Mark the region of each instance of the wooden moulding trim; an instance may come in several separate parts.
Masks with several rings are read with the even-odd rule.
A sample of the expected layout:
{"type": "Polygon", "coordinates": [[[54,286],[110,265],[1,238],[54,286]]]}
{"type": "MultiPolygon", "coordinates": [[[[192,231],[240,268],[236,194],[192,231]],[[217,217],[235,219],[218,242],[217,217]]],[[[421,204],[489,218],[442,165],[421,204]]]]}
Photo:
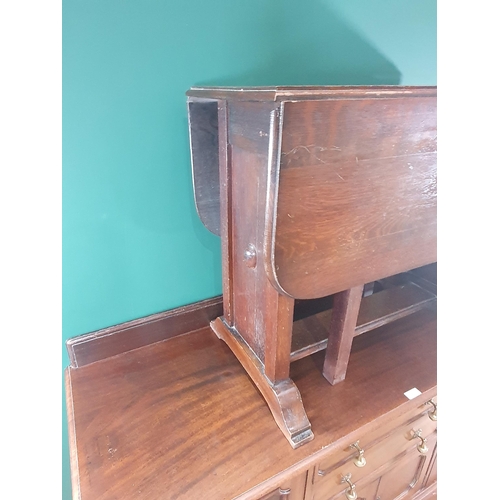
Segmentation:
{"type": "Polygon", "coordinates": [[[68,432],[70,456],[71,482],[72,490],[72,496],[73,500],[80,500],[81,496],[79,476],[78,459],[76,435],[74,418],[73,401],[71,383],[71,375],[68,367],[65,371],[66,405],[68,424],[68,432]]]}
{"type": "Polygon", "coordinates": [[[76,368],[164,340],[208,326],[211,321],[222,314],[222,297],[218,296],[174,309],[155,314],[68,339],[66,345],[70,360],[71,367],[76,368]]]}
{"type": "Polygon", "coordinates": [[[414,500],[429,500],[429,499],[434,497],[435,499],[437,492],[437,482],[433,482],[430,486],[423,487],[425,488],[423,489],[416,493],[416,495],[411,499],[414,500]]]}
{"type": "Polygon", "coordinates": [[[253,351],[235,329],[228,327],[220,317],[210,323],[215,334],[227,344],[240,362],[259,390],[266,401],[276,423],[294,449],[312,440],[314,436],[311,430],[311,425],[305,412],[299,390],[290,378],[273,384],[267,379],[264,373],[264,367],[253,351]]]}

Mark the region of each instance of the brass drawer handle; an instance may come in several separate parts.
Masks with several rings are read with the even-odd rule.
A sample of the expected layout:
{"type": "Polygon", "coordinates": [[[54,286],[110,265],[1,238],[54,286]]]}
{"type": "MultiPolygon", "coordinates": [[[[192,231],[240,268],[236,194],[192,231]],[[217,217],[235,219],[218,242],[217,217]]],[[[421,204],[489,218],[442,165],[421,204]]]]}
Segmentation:
{"type": "Polygon", "coordinates": [[[420,439],[421,443],[417,446],[417,450],[422,454],[423,454],[427,453],[428,449],[428,448],[426,444],[426,439],[421,436],[422,432],[422,429],[417,429],[416,431],[412,430],[411,440],[414,439],[420,439]]]}
{"type": "Polygon", "coordinates": [[[344,476],[342,474],[341,479],[341,483],[348,483],[349,487],[345,490],[345,494],[348,500],[356,500],[357,498],[357,494],[355,490],[355,486],[356,485],[351,482],[351,477],[352,477],[351,473],[349,473],[344,476]]]}
{"type": "Polygon", "coordinates": [[[358,454],[354,461],[355,466],[360,467],[364,467],[366,464],[366,460],[364,456],[364,450],[360,448],[359,444],[359,440],[354,443],[350,445],[350,448],[356,449],[358,452],[358,454]]]}
{"type": "Polygon", "coordinates": [[[279,488],[278,493],[279,491],[280,496],[279,498],[280,500],[284,500],[288,499],[291,492],[291,488],[284,488],[286,489],[279,488]]]}
{"type": "Polygon", "coordinates": [[[433,410],[428,412],[428,415],[431,420],[436,421],[437,421],[437,405],[432,398],[431,400],[427,401],[426,404],[430,404],[433,406],[433,410]]]}

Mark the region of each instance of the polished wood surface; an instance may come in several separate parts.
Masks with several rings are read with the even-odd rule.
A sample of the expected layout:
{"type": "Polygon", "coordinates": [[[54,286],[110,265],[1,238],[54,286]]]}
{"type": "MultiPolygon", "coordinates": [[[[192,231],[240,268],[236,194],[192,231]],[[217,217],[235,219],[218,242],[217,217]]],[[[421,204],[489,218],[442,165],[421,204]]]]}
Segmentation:
{"type": "Polygon", "coordinates": [[[271,86],[267,87],[193,87],[187,92],[187,96],[194,97],[232,101],[274,101],[278,102],[289,100],[342,99],[350,99],[379,96],[383,97],[406,96],[413,96],[428,95],[429,87],[425,86],[271,86]]]}
{"type": "Polygon", "coordinates": [[[277,292],[267,278],[263,253],[266,217],[267,175],[267,155],[269,147],[269,135],[276,133],[278,125],[275,119],[270,131],[270,112],[274,115],[273,106],[266,103],[238,103],[229,103],[229,122],[228,139],[231,153],[230,174],[230,223],[227,228],[227,233],[221,232],[222,246],[227,246],[232,254],[229,271],[227,278],[232,290],[232,321],[226,319],[238,332],[265,365],[271,368],[270,379],[274,378],[273,373],[289,370],[284,361],[278,366],[278,360],[266,355],[266,349],[271,348],[279,358],[286,357],[286,346],[284,347],[285,353],[279,353],[273,345],[277,340],[276,334],[270,335],[279,321],[277,315],[290,325],[293,315],[293,301],[277,292]],[[254,260],[245,257],[253,251],[254,260]]]}
{"type": "Polygon", "coordinates": [[[66,345],[72,368],[82,366],[113,356],[201,328],[205,327],[209,322],[222,314],[222,298],[220,296],[148,316],[68,339],[66,345]]]}
{"type": "Polygon", "coordinates": [[[66,375],[75,499],[89,500],[132,499],[258,499],[273,492],[329,455],[349,446],[360,432],[382,432],[412,409],[425,408],[425,403],[436,392],[436,315],[433,310],[424,310],[354,338],[348,377],[340,384],[332,387],[321,375],[323,353],[318,353],[291,364],[291,377],[301,392],[314,430],[316,439],[293,451],[283,437],[260,394],[230,350],[207,328],[183,335],[78,368],[68,368],[66,375]],[[423,394],[410,401],[403,394],[415,386],[423,394]]]}
{"type": "MultiPolygon", "coordinates": [[[[291,360],[310,354],[323,345],[312,344],[297,351],[292,349],[294,300],[320,298],[338,293],[434,262],[436,258],[436,88],[432,87],[326,87],[194,88],[187,91],[195,197],[200,217],[208,229],[222,236],[224,312],[216,331],[235,351],[238,358],[253,353],[242,362],[255,381],[263,373],[258,385],[269,384],[262,392],[268,403],[286,385],[294,398],[279,398],[279,411],[272,410],[279,426],[292,446],[297,446],[296,435],[310,436],[309,422],[293,380],[289,377],[291,360]],[[214,219],[216,201],[220,204],[220,225],[214,219]],[[204,189],[214,185],[217,174],[220,189],[204,189]],[[219,158],[219,169],[214,169],[214,158],[219,158]],[[295,429],[294,435],[285,429],[295,429]]],[[[345,377],[350,343],[354,334],[351,328],[338,328],[331,336],[332,347],[325,366],[325,375],[333,384],[345,377]]],[[[386,314],[382,322],[367,325],[367,330],[400,316],[386,314]]],[[[347,318],[334,318],[338,326],[347,322],[347,318]]]]}
{"type": "MultiPolygon", "coordinates": [[[[270,383],[266,375],[266,367],[249,347],[236,331],[223,322],[221,318],[217,318],[211,324],[212,329],[218,337],[228,345],[259,390],[266,401],[277,424],[293,448],[300,446],[313,439],[314,435],[311,429],[311,425],[304,410],[300,393],[296,386],[288,376],[281,381],[270,383]]],[[[286,366],[289,367],[289,361],[286,366]]]]}
{"type": "Polygon", "coordinates": [[[277,283],[288,294],[296,298],[312,298],[324,296],[431,263],[436,261],[436,147],[436,97],[432,94],[427,97],[409,98],[377,98],[356,100],[285,102],[282,111],[283,131],[279,180],[276,225],[272,232],[274,241],[273,267],[277,283]]]}

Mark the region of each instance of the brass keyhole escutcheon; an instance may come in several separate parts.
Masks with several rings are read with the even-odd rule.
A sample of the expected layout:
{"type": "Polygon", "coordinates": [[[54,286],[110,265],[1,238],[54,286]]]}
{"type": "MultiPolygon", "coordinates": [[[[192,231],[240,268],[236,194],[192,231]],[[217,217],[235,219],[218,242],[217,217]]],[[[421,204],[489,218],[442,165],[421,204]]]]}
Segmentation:
{"type": "Polygon", "coordinates": [[[350,445],[350,448],[356,449],[358,451],[358,455],[357,456],[354,460],[354,464],[358,467],[364,467],[366,464],[366,460],[364,456],[364,451],[359,445],[359,440],[354,443],[350,445]]]}
{"type": "Polygon", "coordinates": [[[417,447],[417,450],[422,454],[426,454],[428,450],[428,448],[426,444],[426,439],[421,436],[422,432],[422,429],[417,429],[416,431],[412,431],[412,434],[411,439],[420,439],[420,443],[417,447]]]}
{"type": "Polygon", "coordinates": [[[348,500],[356,500],[357,498],[357,494],[355,490],[355,486],[356,485],[351,482],[351,477],[352,477],[351,473],[349,473],[344,476],[343,474],[341,477],[341,483],[348,483],[349,487],[345,490],[345,494],[348,500]]]}

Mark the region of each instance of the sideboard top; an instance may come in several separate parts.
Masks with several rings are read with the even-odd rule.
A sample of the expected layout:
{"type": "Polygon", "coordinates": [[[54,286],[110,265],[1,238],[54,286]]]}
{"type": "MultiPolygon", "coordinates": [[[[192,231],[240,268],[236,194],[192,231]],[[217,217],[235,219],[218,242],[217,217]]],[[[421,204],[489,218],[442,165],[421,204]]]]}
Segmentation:
{"type": "Polygon", "coordinates": [[[436,96],[438,87],[432,86],[274,86],[252,87],[198,87],[194,86],[185,93],[189,97],[212,99],[255,101],[277,101],[352,98],[401,97],[416,96],[436,96]]]}
{"type": "Polygon", "coordinates": [[[76,368],[66,369],[66,384],[74,497],[84,500],[105,500],[139,498],[171,500],[259,498],[273,487],[277,488],[291,470],[304,469],[322,457],[348,446],[360,434],[411,411],[425,411],[425,402],[436,395],[436,313],[430,309],[425,309],[354,339],[347,378],[333,387],[325,381],[319,368],[323,354],[318,353],[291,363],[291,373],[314,420],[315,440],[295,450],[290,447],[275,423],[264,400],[234,355],[207,326],[162,342],[155,343],[76,368]],[[403,393],[415,386],[423,393],[410,401],[403,393]]]}

